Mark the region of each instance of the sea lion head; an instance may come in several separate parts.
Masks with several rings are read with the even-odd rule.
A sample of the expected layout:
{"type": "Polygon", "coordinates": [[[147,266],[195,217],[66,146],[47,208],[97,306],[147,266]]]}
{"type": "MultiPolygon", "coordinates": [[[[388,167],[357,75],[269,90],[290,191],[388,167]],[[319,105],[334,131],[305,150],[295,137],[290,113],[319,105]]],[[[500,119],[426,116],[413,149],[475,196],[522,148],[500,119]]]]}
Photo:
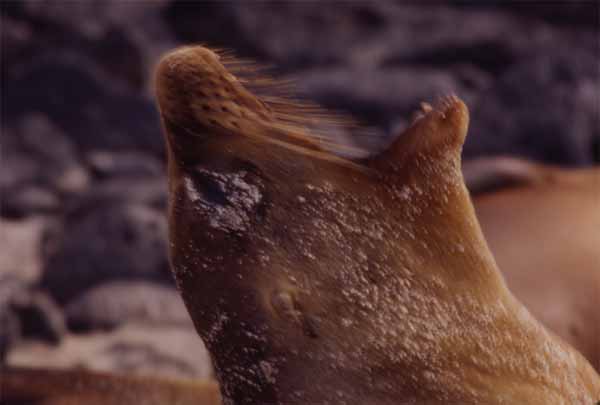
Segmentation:
{"type": "Polygon", "coordinates": [[[579,356],[553,340],[508,292],[482,236],[460,172],[460,152],[468,127],[468,108],[456,97],[445,97],[433,107],[425,105],[410,127],[380,155],[353,163],[325,151],[337,145],[325,134],[313,129],[315,122],[339,123],[312,106],[281,98],[256,95],[277,85],[269,79],[242,80],[231,72],[253,70],[250,66],[202,47],[185,47],[166,55],[158,65],[156,77],[157,95],[168,150],[170,203],[169,208],[171,266],[188,310],[212,357],[226,404],[317,404],[478,403],[498,403],[498,390],[505,401],[589,400],[594,376],[579,356]],[[548,346],[557,356],[534,350],[529,347],[548,346]],[[534,379],[543,389],[537,391],[528,385],[534,379]]]}

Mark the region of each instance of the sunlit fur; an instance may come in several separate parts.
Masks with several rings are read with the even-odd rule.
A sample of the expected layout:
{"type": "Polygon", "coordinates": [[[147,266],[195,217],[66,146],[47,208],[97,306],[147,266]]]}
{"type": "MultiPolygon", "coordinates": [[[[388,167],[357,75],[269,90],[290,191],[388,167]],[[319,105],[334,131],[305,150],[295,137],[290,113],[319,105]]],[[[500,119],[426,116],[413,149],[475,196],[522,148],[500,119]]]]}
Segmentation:
{"type": "MultiPolygon", "coordinates": [[[[358,154],[362,152],[355,147],[339,143],[330,135],[337,129],[358,129],[358,124],[348,117],[328,112],[311,103],[299,100],[294,94],[292,82],[273,79],[266,74],[267,68],[253,62],[237,59],[225,52],[196,47],[177,50],[160,64],[157,76],[157,92],[160,97],[173,101],[160,106],[163,117],[171,125],[177,125],[191,136],[199,136],[197,124],[201,123],[205,129],[210,129],[220,132],[231,132],[254,138],[264,143],[271,143],[296,152],[354,167],[360,169],[359,165],[330,153],[324,153],[322,149],[358,154]],[[196,122],[188,124],[192,116],[196,122]],[[182,119],[185,113],[188,119],[182,119]]],[[[364,137],[369,135],[367,129],[359,129],[364,137]]]]}
{"type": "Polygon", "coordinates": [[[171,263],[178,284],[197,329],[210,351],[226,404],[406,404],[592,403],[600,398],[600,383],[597,374],[581,355],[543,328],[509,292],[483,237],[460,171],[460,154],[470,120],[466,106],[456,97],[446,97],[434,106],[426,105],[410,127],[380,155],[351,164],[320,148],[319,141],[327,136],[315,137],[302,125],[282,125],[264,101],[232,78],[218,55],[203,47],[188,47],[166,55],[157,68],[156,89],[168,147],[170,204],[169,208],[171,263]],[[218,100],[227,99],[227,112],[207,102],[207,94],[220,94],[218,100]]]}

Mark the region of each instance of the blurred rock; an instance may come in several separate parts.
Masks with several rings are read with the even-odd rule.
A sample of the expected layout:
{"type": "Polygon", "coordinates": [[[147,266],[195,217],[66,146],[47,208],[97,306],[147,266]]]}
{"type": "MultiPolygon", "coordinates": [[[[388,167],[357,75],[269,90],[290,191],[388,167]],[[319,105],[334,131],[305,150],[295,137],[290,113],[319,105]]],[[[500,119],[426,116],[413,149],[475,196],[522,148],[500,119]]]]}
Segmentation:
{"type": "Polygon", "coordinates": [[[208,354],[201,340],[193,329],[177,327],[156,327],[136,325],[127,325],[109,333],[95,333],[82,336],[68,334],[58,347],[44,345],[37,342],[24,342],[10,352],[7,358],[7,364],[17,366],[71,368],[80,367],[109,372],[142,375],[203,378],[212,377],[212,368],[208,354]]]}
{"type": "Polygon", "coordinates": [[[488,7],[497,8],[505,12],[521,16],[525,16],[550,22],[557,25],[592,26],[598,27],[600,20],[600,3],[593,1],[567,0],[552,2],[509,2],[502,0],[482,0],[475,2],[467,2],[453,3],[463,7],[488,7]]]}
{"type": "Polygon", "coordinates": [[[329,7],[313,2],[275,2],[253,3],[242,2],[206,3],[195,3],[183,1],[172,1],[164,13],[165,20],[181,42],[199,42],[217,46],[235,49],[242,55],[275,62],[278,70],[296,69],[313,65],[329,65],[348,61],[357,45],[383,32],[391,20],[389,12],[398,8],[385,2],[348,3],[341,7],[329,7]]]}
{"type": "Polygon", "coordinates": [[[163,146],[159,121],[153,103],[145,97],[132,92],[117,82],[112,82],[95,68],[86,58],[80,55],[62,58],[58,55],[40,56],[11,80],[5,83],[4,96],[12,102],[2,107],[9,120],[35,110],[52,118],[52,122],[81,150],[104,149],[135,149],[149,153],[162,154],[163,146]]]}
{"type": "Polygon", "coordinates": [[[11,306],[11,302],[14,297],[23,296],[27,294],[25,283],[14,275],[9,273],[0,272],[0,364],[3,362],[6,355],[21,338],[21,326],[17,315],[11,306]]]}
{"type": "Polygon", "coordinates": [[[418,110],[420,103],[424,100],[433,100],[437,97],[453,93],[458,94],[466,99],[470,98],[470,92],[458,81],[451,74],[440,71],[424,69],[415,70],[411,69],[383,69],[379,70],[359,69],[320,69],[298,75],[298,83],[303,93],[309,94],[321,104],[332,109],[350,112],[354,116],[360,118],[373,125],[378,124],[388,129],[396,117],[410,117],[414,111],[418,110]]]}
{"type": "Polygon", "coordinates": [[[0,219],[0,278],[11,277],[19,280],[25,284],[31,284],[37,282],[41,275],[43,263],[43,242],[44,232],[49,225],[49,221],[40,217],[33,217],[23,220],[15,221],[0,219]]]}
{"type": "Polygon", "coordinates": [[[22,152],[35,162],[38,166],[38,175],[42,182],[56,189],[60,192],[79,192],[88,186],[88,174],[82,166],[75,147],[65,134],[52,123],[47,116],[36,113],[25,115],[18,124],[16,137],[18,137],[22,152]]]}
{"type": "Polygon", "coordinates": [[[44,341],[54,344],[59,343],[66,330],[65,323],[62,312],[52,299],[45,294],[39,291],[31,291],[25,294],[14,295],[10,302],[10,309],[15,313],[19,320],[20,330],[22,336],[44,341]]]}
{"type": "Polygon", "coordinates": [[[117,203],[130,203],[141,204],[158,210],[164,213],[167,206],[167,179],[164,173],[155,177],[135,178],[120,176],[116,176],[97,183],[87,192],[71,202],[70,206],[72,210],[84,211],[93,209],[104,204],[117,203]]]}
{"type": "Polygon", "coordinates": [[[41,283],[59,303],[63,304],[88,289],[104,281],[124,279],[139,279],[171,281],[168,265],[166,238],[167,234],[165,214],[139,204],[127,203],[107,203],[92,207],[83,207],[70,213],[66,219],[65,229],[55,253],[50,256],[44,270],[41,283]]]}
{"type": "Polygon", "coordinates": [[[88,186],[89,176],[81,164],[74,146],[56,126],[44,115],[38,113],[24,114],[11,127],[3,131],[3,169],[0,175],[0,192],[4,197],[3,216],[19,217],[39,213],[51,213],[57,211],[61,203],[61,194],[80,192],[88,186]]]}
{"type": "Polygon", "coordinates": [[[162,51],[173,45],[168,31],[160,23],[160,13],[164,6],[164,1],[156,1],[143,4],[113,0],[96,3],[70,3],[66,8],[62,2],[26,0],[19,2],[8,2],[3,4],[3,31],[7,46],[10,50],[6,64],[7,72],[10,76],[17,72],[35,56],[61,53],[63,58],[83,56],[99,69],[120,83],[136,89],[143,89],[150,74],[150,63],[162,51]]]}
{"type": "Polygon", "coordinates": [[[19,321],[16,314],[0,304],[0,366],[5,363],[5,359],[10,349],[12,349],[21,337],[21,330],[19,321]]]}
{"type": "MultiPolygon", "coordinates": [[[[0,24],[0,34],[2,37],[2,45],[3,63],[5,58],[10,61],[14,60],[18,60],[21,55],[25,51],[32,40],[33,34],[31,26],[26,22],[6,17],[3,11],[2,18],[2,24],[0,24]]],[[[3,10],[10,5],[2,4],[3,10]]]]}
{"type": "Polygon", "coordinates": [[[573,53],[569,54],[535,58],[512,69],[473,104],[470,134],[464,147],[465,158],[494,154],[517,155],[540,161],[565,165],[585,165],[593,162],[593,145],[600,136],[600,119],[596,110],[600,100],[598,89],[599,74],[594,69],[594,58],[583,53],[573,53]]]}
{"type": "Polygon", "coordinates": [[[191,320],[180,296],[175,288],[142,281],[122,281],[118,282],[107,282],[89,290],[78,297],[70,301],[66,308],[67,321],[70,328],[76,330],[111,329],[128,322],[158,325],[181,325],[192,327],[191,320]]]}
{"type": "Polygon", "coordinates": [[[241,2],[213,3],[194,3],[183,1],[174,1],[164,10],[165,20],[182,42],[199,42],[235,49],[244,55],[274,62],[279,70],[298,70],[310,67],[330,67],[334,65],[373,67],[384,65],[407,65],[434,66],[467,63],[498,73],[528,54],[528,50],[550,39],[543,25],[534,21],[520,21],[508,14],[477,7],[458,9],[438,3],[427,3],[423,5],[383,2],[362,2],[348,3],[341,7],[329,7],[313,2],[267,2],[258,4],[241,2]],[[219,28],[225,25],[229,28],[225,32],[219,28]]]}
{"type": "Polygon", "coordinates": [[[22,280],[10,274],[0,272],[0,327],[0,357],[24,338],[29,338],[54,344],[58,343],[66,331],[65,323],[61,310],[48,295],[41,291],[33,289],[22,280]]]}
{"type": "Polygon", "coordinates": [[[93,151],[87,157],[86,161],[94,176],[100,179],[119,177],[159,177],[164,175],[165,170],[160,161],[152,156],[146,154],[135,152],[121,152],[99,151],[93,151]]]}
{"type": "Polygon", "coordinates": [[[53,193],[50,189],[31,185],[25,185],[18,188],[6,192],[6,196],[3,200],[3,204],[0,212],[3,217],[12,218],[20,218],[28,216],[32,214],[48,214],[57,213],[61,207],[60,200],[57,195],[53,193]]]}

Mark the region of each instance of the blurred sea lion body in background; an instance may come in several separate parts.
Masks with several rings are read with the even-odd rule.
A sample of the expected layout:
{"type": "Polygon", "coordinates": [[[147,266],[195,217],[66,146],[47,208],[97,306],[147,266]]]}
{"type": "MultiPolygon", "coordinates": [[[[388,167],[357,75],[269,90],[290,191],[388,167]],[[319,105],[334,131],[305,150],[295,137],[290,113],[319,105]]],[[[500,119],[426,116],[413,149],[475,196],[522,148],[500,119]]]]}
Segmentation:
{"type": "Polygon", "coordinates": [[[493,158],[467,162],[464,167],[467,184],[472,194],[477,215],[488,243],[511,291],[542,323],[580,351],[596,369],[600,370],[600,264],[600,169],[565,169],[537,164],[513,158],[493,158]]]}

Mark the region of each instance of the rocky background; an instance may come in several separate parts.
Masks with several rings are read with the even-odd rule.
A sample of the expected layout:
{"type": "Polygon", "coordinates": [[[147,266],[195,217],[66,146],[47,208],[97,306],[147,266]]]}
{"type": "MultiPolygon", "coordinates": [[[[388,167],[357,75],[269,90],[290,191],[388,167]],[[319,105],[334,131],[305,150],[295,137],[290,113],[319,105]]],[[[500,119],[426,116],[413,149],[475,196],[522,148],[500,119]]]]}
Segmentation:
{"type": "Polygon", "coordinates": [[[599,161],[599,7],[597,2],[535,2],[518,4],[499,1],[414,3],[403,2],[289,3],[151,1],[81,1],[5,1],[1,2],[2,68],[0,197],[0,356],[10,364],[62,367],[83,367],[131,373],[205,377],[211,374],[209,359],[191,324],[169,274],[166,252],[164,153],[157,114],[152,99],[152,69],[162,52],[181,44],[201,43],[235,50],[238,55],[273,64],[276,76],[296,78],[302,94],[330,108],[350,113],[375,129],[377,135],[356,142],[374,150],[404,128],[419,103],[453,91],[467,101],[472,113],[471,131],[465,146],[465,157],[508,154],[569,166],[588,165],[599,161]]]}

